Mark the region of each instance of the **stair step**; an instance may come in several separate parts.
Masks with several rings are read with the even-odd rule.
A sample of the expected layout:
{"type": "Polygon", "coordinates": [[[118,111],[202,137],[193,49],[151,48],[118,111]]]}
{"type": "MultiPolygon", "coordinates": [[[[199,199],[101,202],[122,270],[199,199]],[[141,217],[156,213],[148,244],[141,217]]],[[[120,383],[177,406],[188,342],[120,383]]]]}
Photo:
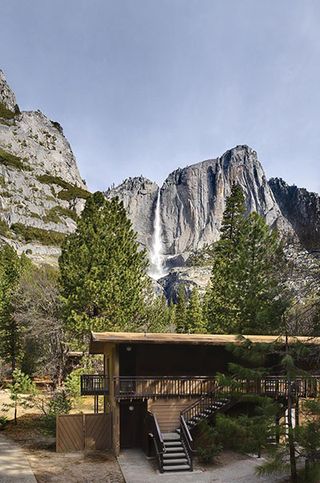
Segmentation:
{"type": "Polygon", "coordinates": [[[180,465],[175,465],[169,466],[171,465],[165,465],[164,464],[163,469],[165,472],[182,471],[190,471],[190,465],[188,464],[184,464],[180,465]]]}
{"type": "Polygon", "coordinates": [[[164,441],[165,448],[166,447],[171,447],[182,446],[182,444],[180,440],[180,439],[176,441],[164,441]]]}
{"type": "Polygon", "coordinates": [[[186,457],[181,457],[183,458],[180,458],[164,460],[164,462],[163,462],[165,466],[169,466],[175,465],[173,466],[188,464],[188,461],[186,457]]]}
{"type": "Polygon", "coordinates": [[[166,453],[170,453],[179,452],[184,450],[182,444],[179,445],[169,447],[167,446],[165,446],[166,453]]]}
{"type": "Polygon", "coordinates": [[[163,458],[165,459],[169,459],[174,458],[172,459],[183,457],[185,457],[185,453],[184,450],[180,450],[182,451],[171,452],[173,453],[167,453],[167,452],[163,454],[163,458]]]}
{"type": "Polygon", "coordinates": [[[175,433],[177,432],[173,432],[171,433],[163,433],[162,436],[164,441],[174,441],[179,440],[179,436],[175,433]]]}

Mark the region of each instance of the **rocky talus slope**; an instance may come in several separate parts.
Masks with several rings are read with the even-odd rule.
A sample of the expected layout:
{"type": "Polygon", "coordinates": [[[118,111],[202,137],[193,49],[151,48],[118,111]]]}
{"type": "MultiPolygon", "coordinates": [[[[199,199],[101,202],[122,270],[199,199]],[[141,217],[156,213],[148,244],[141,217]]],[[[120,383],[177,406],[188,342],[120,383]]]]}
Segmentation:
{"type": "Polygon", "coordinates": [[[83,208],[85,200],[89,193],[79,173],[74,155],[59,123],[52,121],[39,111],[20,112],[14,94],[10,88],[2,71],[0,72],[0,230],[1,239],[15,246],[18,252],[26,251],[34,261],[42,263],[56,263],[60,251],[59,246],[65,234],[72,232],[76,225],[76,219],[83,208]]]}

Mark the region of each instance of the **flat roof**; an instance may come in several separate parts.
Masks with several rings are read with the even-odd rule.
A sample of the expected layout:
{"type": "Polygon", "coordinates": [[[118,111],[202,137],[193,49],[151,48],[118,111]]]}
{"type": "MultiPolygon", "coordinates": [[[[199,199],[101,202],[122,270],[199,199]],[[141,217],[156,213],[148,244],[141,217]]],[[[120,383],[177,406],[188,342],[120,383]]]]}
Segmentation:
{"type": "MultiPolygon", "coordinates": [[[[104,344],[108,343],[119,344],[169,344],[212,345],[220,346],[232,343],[240,343],[238,335],[220,334],[189,334],[171,333],[115,332],[91,332],[90,353],[97,354],[102,353],[104,344]]],[[[254,343],[275,343],[273,342],[285,343],[285,337],[276,335],[243,335],[242,337],[248,339],[254,343]]],[[[315,338],[307,336],[289,336],[289,343],[302,342],[309,344],[320,345],[320,337],[315,338]]]]}

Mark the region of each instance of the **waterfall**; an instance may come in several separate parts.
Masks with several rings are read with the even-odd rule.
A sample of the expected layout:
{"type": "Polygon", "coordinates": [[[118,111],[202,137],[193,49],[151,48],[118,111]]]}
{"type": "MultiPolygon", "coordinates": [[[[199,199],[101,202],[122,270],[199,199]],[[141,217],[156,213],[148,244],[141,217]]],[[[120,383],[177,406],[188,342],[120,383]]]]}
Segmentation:
{"type": "Polygon", "coordinates": [[[161,214],[161,198],[160,187],[158,191],[153,223],[153,232],[152,245],[150,255],[150,276],[156,280],[164,276],[165,272],[163,265],[163,257],[162,253],[163,249],[162,240],[161,214]]]}

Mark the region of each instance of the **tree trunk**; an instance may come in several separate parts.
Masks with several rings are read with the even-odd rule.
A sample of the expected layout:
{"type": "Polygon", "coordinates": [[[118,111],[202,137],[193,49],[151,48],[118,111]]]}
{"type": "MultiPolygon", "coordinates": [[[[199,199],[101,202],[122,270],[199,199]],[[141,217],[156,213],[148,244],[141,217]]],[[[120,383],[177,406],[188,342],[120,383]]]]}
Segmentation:
{"type": "Polygon", "coordinates": [[[17,422],[17,401],[15,401],[14,406],[14,423],[16,426],[17,422]]]}

